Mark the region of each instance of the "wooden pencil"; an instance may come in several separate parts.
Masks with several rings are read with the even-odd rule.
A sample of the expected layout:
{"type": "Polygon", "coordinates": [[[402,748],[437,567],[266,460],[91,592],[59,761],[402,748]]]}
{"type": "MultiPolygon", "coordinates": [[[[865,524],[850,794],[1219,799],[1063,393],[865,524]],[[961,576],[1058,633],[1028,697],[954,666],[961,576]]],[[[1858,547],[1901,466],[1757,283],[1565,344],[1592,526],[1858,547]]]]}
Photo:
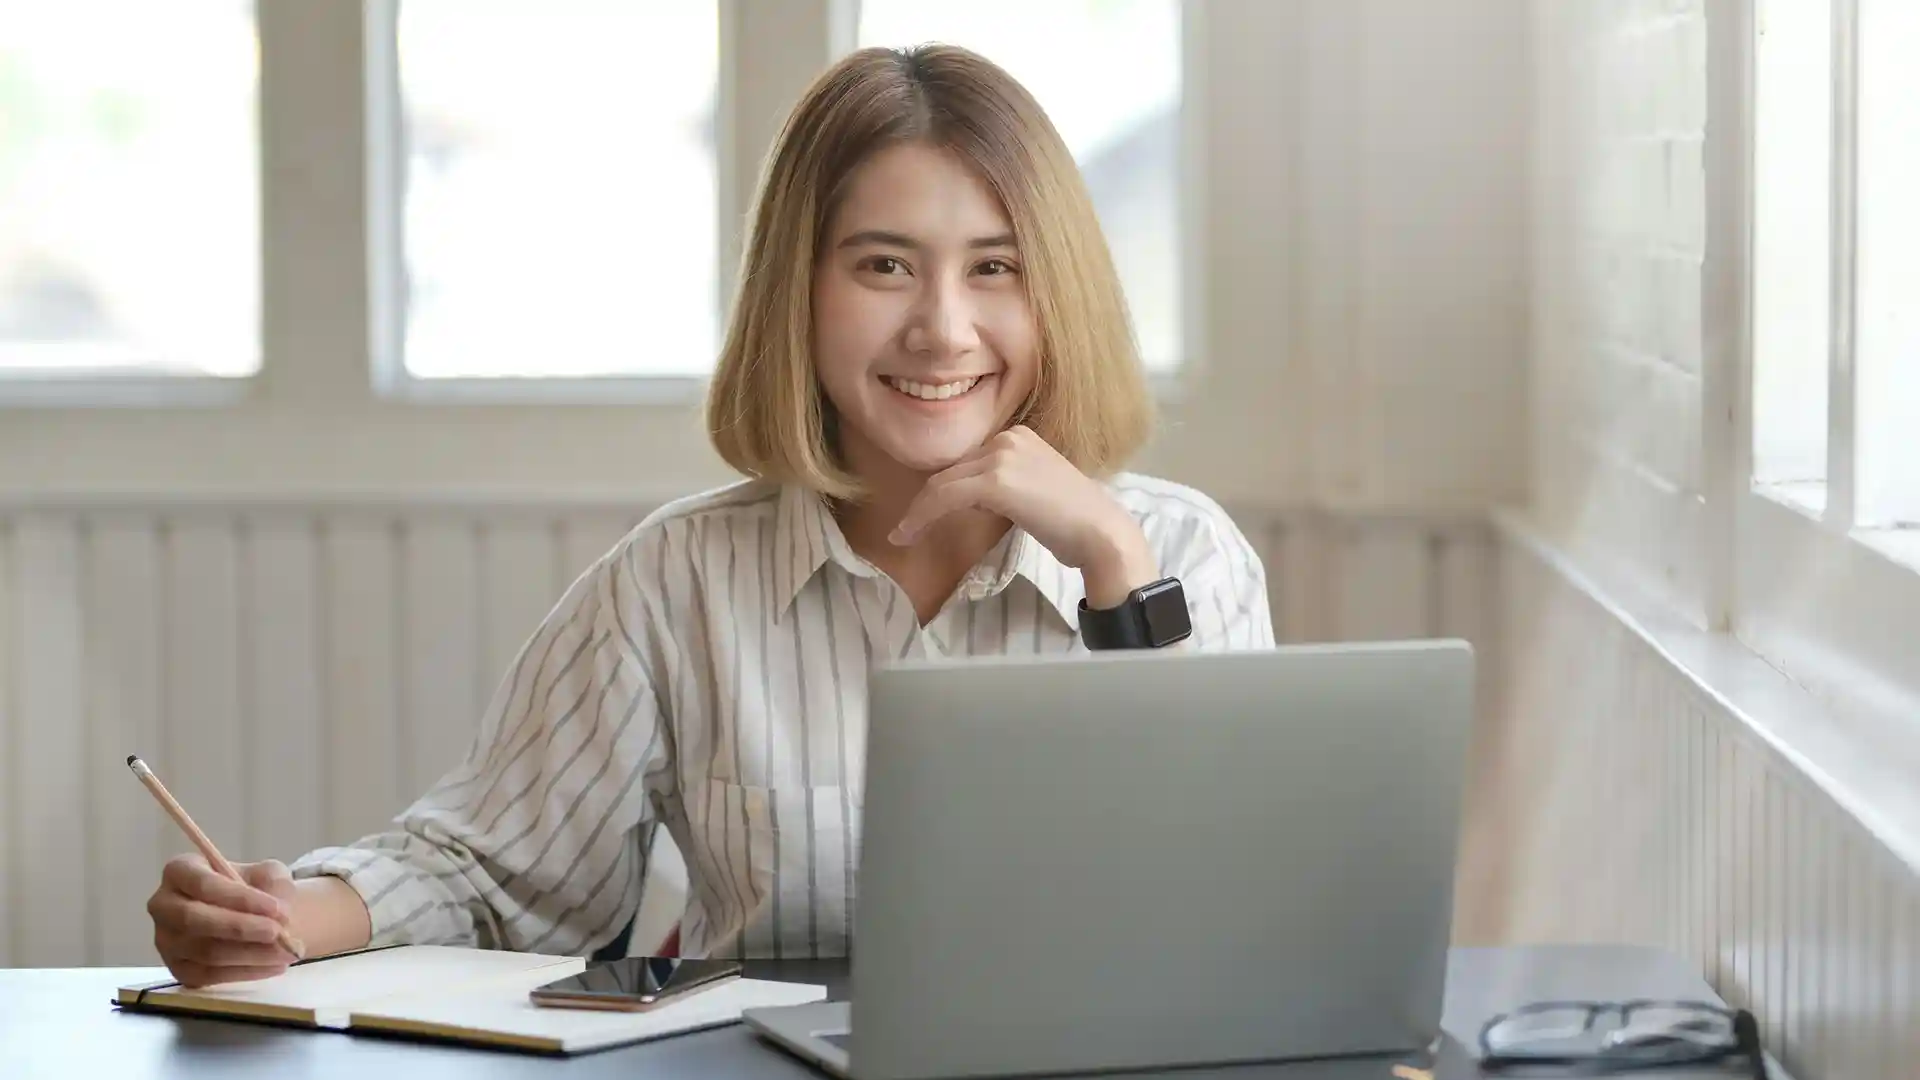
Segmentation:
{"type": "MultiPolygon", "coordinates": [[[[235,867],[223,856],[206,834],[172,795],[148,765],[136,755],[129,755],[126,762],[134,774],[218,874],[245,885],[245,880],[235,867]]],[[[277,939],[282,948],[298,960],[304,953],[295,943],[287,929],[281,926],[277,939]]]]}

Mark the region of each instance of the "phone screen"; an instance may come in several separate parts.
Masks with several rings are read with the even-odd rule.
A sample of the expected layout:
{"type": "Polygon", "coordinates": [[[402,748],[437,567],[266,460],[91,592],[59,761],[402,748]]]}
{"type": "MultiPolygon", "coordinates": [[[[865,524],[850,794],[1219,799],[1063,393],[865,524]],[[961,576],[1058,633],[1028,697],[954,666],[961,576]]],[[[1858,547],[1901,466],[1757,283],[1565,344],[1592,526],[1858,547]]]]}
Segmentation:
{"type": "Polygon", "coordinates": [[[539,987],[535,996],[564,996],[631,1000],[644,1003],[662,999],[718,979],[739,974],[742,966],[736,961],[687,959],[662,957],[629,957],[590,966],[580,973],[539,987]]]}

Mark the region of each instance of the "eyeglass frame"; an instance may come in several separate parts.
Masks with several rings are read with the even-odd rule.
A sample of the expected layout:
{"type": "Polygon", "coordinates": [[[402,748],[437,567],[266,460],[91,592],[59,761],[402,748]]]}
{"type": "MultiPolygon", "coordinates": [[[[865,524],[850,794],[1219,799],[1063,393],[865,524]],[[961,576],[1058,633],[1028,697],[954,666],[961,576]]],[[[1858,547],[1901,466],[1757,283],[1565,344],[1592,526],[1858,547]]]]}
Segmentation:
{"type": "Polygon", "coordinates": [[[1491,1073],[1510,1068],[1566,1066],[1588,1066],[1598,1071],[1615,1072],[1714,1063],[1745,1055],[1752,1063],[1752,1080],[1769,1080],[1757,1023],[1750,1011],[1696,1000],[1633,999],[1618,1001],[1536,1001],[1492,1017],[1479,1029],[1480,1069],[1491,1073]],[[1731,1028],[1731,1043],[1710,1050],[1703,1045],[1697,1056],[1650,1060],[1634,1060],[1601,1052],[1566,1054],[1515,1055],[1495,1053],[1489,1036],[1499,1025],[1530,1014],[1564,1010],[1582,1010],[1587,1014],[1583,1030],[1591,1031],[1601,1016],[1618,1013],[1623,1025],[1630,1023],[1633,1012],[1656,1008],[1699,1012],[1726,1018],[1731,1028]]]}

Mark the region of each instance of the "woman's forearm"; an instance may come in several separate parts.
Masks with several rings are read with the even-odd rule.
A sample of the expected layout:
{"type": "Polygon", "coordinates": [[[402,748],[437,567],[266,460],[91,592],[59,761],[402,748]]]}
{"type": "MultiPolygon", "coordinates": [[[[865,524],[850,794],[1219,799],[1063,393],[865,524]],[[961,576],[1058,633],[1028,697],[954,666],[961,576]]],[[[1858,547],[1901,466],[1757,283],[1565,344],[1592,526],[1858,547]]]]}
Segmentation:
{"type": "Polygon", "coordinates": [[[358,892],[345,881],[333,876],[316,876],[295,881],[296,896],[292,918],[294,935],[301,939],[308,956],[321,956],[362,948],[370,944],[371,920],[366,906],[358,892]]]}

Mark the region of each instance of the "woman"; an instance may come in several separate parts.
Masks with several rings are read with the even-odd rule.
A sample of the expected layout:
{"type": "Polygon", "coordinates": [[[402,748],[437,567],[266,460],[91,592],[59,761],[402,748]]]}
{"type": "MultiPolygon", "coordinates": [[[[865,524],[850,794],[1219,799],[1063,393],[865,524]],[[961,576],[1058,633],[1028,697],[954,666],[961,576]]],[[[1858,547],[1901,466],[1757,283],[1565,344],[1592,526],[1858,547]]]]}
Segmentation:
{"type": "Polygon", "coordinates": [[[1038,105],[1000,69],[966,50],[936,46],[906,52],[868,49],[840,61],[808,90],[781,133],[762,181],[731,322],[707,412],[715,447],[748,481],[671,504],[651,516],[575,581],[506,675],[466,759],[396,821],[397,830],[281,863],[249,863],[246,886],[216,877],[196,855],[173,859],[150,903],[159,951],[178,979],[193,984],[271,976],[293,959],[272,942],[282,922],[310,955],[394,942],[457,942],[560,954],[620,948],[643,894],[652,830],[664,825],[686,858],[691,892],[679,932],[683,955],[844,956],[850,934],[864,772],[866,675],[896,657],[1053,653],[1142,643],[1115,630],[1140,605],[1135,589],[1174,578],[1192,619],[1187,648],[1262,648],[1273,641],[1262,567],[1254,551],[1213,501],[1175,484],[1116,472],[1148,434],[1150,411],[1118,281],[1076,167],[1038,105]]]}

